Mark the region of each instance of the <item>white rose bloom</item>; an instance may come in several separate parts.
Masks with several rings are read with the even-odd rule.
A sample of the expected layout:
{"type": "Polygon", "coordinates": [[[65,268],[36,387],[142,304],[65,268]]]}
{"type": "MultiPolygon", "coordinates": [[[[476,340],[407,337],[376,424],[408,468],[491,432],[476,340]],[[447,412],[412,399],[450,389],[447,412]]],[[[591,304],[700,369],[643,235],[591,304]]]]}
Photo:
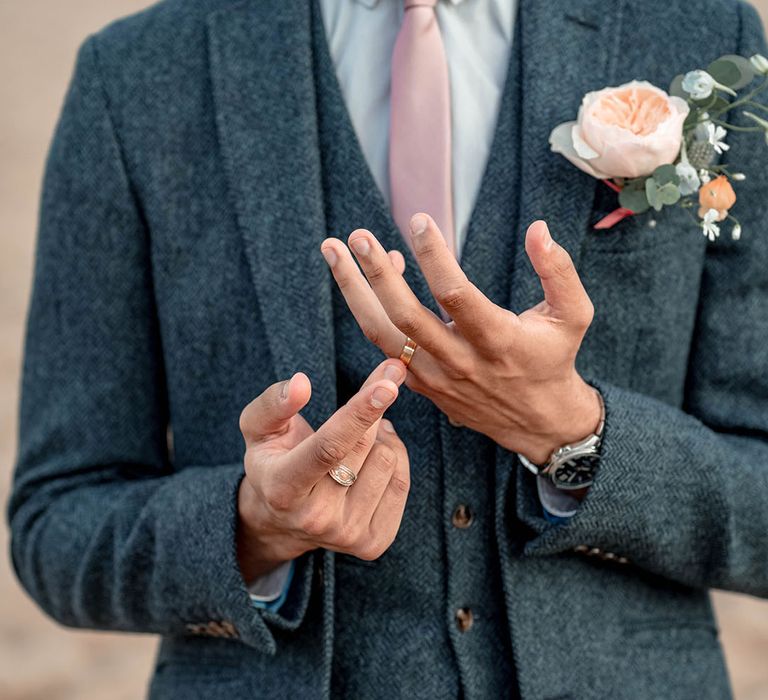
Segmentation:
{"type": "Polygon", "coordinates": [[[689,94],[696,100],[709,98],[715,86],[716,82],[710,74],[703,70],[694,70],[685,74],[682,83],[682,89],[689,94]]]}

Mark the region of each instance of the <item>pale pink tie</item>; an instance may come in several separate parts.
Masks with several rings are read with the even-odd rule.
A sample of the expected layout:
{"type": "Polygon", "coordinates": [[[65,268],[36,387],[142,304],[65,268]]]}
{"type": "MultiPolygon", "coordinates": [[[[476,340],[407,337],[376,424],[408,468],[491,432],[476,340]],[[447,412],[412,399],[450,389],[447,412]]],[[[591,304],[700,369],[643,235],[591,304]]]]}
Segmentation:
{"type": "Polygon", "coordinates": [[[432,216],[443,233],[450,250],[455,253],[451,167],[451,121],[449,75],[445,52],[435,10],[436,0],[404,0],[405,12],[392,57],[389,171],[393,217],[409,245],[411,241],[409,222],[414,213],[425,212],[432,216]]]}

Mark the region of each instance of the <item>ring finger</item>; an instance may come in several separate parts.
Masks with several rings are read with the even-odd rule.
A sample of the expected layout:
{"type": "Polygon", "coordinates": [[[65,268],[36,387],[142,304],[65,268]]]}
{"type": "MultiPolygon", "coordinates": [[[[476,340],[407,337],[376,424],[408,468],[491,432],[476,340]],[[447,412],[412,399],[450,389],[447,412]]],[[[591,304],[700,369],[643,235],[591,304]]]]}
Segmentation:
{"type": "Polygon", "coordinates": [[[400,462],[407,459],[404,445],[397,436],[391,423],[383,418],[378,432],[377,439],[364,463],[358,479],[353,488],[348,489],[344,505],[344,519],[352,529],[361,529],[369,524],[383,497],[400,462]]]}
{"type": "Polygon", "coordinates": [[[312,498],[318,498],[327,502],[329,500],[341,505],[349,489],[356,484],[363,465],[375,443],[380,421],[376,421],[352,449],[336,467],[338,476],[342,479],[349,478],[348,469],[354,476],[353,484],[345,485],[337,482],[329,470],[327,475],[315,484],[310,494],[312,498]]]}
{"type": "MultiPolygon", "coordinates": [[[[381,420],[381,418],[371,425],[361,438],[347,454],[338,466],[345,467],[357,477],[376,440],[381,420]]],[[[360,388],[363,389],[382,377],[389,379],[399,385],[403,380],[402,364],[392,360],[387,360],[380,365],[378,369],[369,376],[360,388]]],[[[329,471],[326,478],[321,479],[311,491],[316,494],[327,495],[338,499],[342,498],[349,487],[339,483],[332,477],[329,471]]],[[[343,479],[349,476],[343,468],[337,474],[343,479]]]]}

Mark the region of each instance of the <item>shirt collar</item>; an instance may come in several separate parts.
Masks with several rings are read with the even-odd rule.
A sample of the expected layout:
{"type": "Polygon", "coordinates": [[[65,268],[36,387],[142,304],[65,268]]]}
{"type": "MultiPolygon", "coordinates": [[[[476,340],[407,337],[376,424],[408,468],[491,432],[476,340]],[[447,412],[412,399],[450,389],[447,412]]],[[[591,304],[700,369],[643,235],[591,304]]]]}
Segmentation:
{"type": "MultiPolygon", "coordinates": [[[[371,9],[377,6],[381,0],[352,0],[359,4],[363,5],[368,8],[371,9]]],[[[456,5],[460,4],[464,0],[449,0],[451,4],[456,5]]]]}

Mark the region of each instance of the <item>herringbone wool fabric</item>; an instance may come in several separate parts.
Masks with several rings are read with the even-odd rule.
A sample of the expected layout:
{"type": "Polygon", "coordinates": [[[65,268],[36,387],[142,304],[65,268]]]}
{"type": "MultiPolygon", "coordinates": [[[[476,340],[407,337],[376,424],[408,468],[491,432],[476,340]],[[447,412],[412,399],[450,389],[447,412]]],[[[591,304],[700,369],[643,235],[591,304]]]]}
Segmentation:
{"type": "MultiPolygon", "coordinates": [[[[163,639],[149,693],[152,698],[314,698],[380,696],[491,698],[517,694],[525,700],[727,699],[728,683],[707,590],[716,587],[768,596],[767,510],[768,480],[768,250],[765,152],[760,135],[731,134],[729,154],[750,177],[738,187],[743,240],[708,243],[682,210],[632,218],[603,233],[590,226],[615,204],[612,193],[547,150],[551,127],[574,116],[583,92],[641,77],[663,86],[676,73],[726,53],[767,53],[758,16],[736,0],[618,2],[520,3],[515,52],[494,146],[463,251],[463,265],[493,299],[519,312],[541,300],[541,289],[522,248],[525,224],[542,216],[573,256],[597,311],[578,360],[581,372],[603,390],[607,413],[602,470],[576,516],[564,527],[544,522],[533,483],[513,455],[447,422],[423,399],[405,391],[391,415],[412,456],[413,486],[398,539],[379,561],[366,565],[322,550],[303,557],[286,603],[277,614],[252,608],[235,558],[236,494],[243,472],[238,418],[243,406],[271,383],[301,369],[313,379],[313,398],[304,415],[319,426],[380,358],[352,326],[319,253],[320,241],[337,227],[370,226],[391,246],[403,244],[351,136],[325,56],[311,30],[320,13],[302,0],[168,0],[97,33],[84,44],[49,155],[23,377],[19,458],[9,510],[14,565],[29,594],[56,620],[71,626],[161,634],[163,639]],[[476,521],[465,531],[450,526],[451,511],[461,502],[475,509],[476,521]],[[459,633],[452,615],[463,605],[476,611],[473,628],[459,633]],[[690,17],[718,17],[691,31],[690,17]],[[238,639],[216,638],[221,629],[236,629],[238,639]]],[[[409,256],[406,277],[421,299],[436,311],[424,279],[409,256]]]]}

